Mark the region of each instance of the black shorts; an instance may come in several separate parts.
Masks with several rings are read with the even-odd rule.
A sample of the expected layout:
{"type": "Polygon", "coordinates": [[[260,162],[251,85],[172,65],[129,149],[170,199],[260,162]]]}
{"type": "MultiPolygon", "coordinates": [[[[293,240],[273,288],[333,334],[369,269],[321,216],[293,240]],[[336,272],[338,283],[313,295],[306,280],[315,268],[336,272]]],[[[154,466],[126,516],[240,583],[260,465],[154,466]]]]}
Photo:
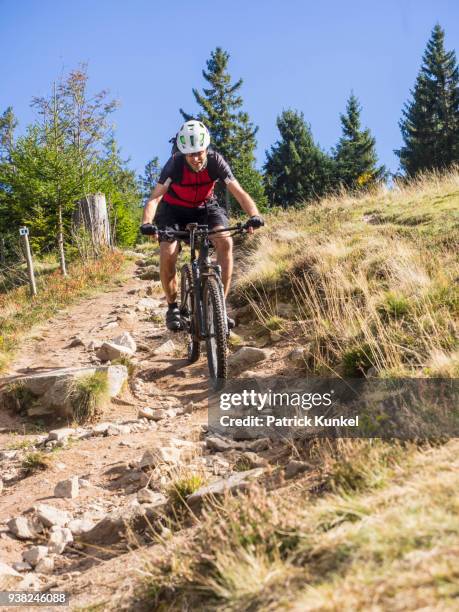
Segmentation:
{"type": "Polygon", "coordinates": [[[169,204],[161,200],[156,212],[153,223],[160,229],[173,228],[179,230],[185,230],[187,224],[195,222],[202,225],[207,224],[210,230],[218,226],[227,227],[229,226],[228,218],[225,210],[219,206],[216,202],[210,202],[207,206],[207,215],[205,208],[193,209],[169,204]]]}

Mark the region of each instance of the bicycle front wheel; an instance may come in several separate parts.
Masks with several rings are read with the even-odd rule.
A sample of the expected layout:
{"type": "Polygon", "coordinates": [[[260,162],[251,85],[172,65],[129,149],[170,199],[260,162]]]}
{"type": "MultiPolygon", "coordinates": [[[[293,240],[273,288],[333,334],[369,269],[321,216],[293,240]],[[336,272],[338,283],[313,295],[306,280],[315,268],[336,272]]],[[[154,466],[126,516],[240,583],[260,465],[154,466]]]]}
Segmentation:
{"type": "Polygon", "coordinates": [[[199,359],[200,353],[200,343],[197,316],[194,303],[193,284],[192,270],[190,264],[186,264],[182,267],[181,274],[181,292],[180,313],[183,319],[186,323],[188,335],[187,348],[187,355],[189,363],[194,363],[199,359]]]}
{"type": "Polygon", "coordinates": [[[206,339],[207,357],[210,377],[214,388],[221,386],[221,381],[227,378],[228,373],[227,356],[227,346],[224,298],[222,288],[217,278],[213,276],[209,276],[206,281],[204,288],[203,295],[204,319],[206,327],[206,339]]]}

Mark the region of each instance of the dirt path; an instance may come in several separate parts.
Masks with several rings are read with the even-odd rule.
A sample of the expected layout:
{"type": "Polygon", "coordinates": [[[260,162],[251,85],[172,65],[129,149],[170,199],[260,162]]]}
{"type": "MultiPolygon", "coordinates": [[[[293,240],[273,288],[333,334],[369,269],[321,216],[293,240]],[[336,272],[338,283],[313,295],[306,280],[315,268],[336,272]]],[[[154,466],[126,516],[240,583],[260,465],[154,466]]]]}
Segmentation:
{"type": "MultiPolygon", "coordinates": [[[[0,461],[5,484],[1,496],[0,519],[0,560],[10,565],[21,560],[21,554],[31,543],[13,537],[5,523],[38,503],[44,503],[71,513],[73,517],[99,520],[111,512],[130,508],[135,502],[138,489],[145,485],[144,476],[135,469],[145,450],[151,447],[176,447],[182,439],[194,442],[197,452],[202,450],[201,432],[207,421],[207,371],[205,357],[191,366],[181,357],[184,353],[183,338],[167,331],[163,324],[164,298],[155,283],[140,280],[132,274],[123,286],[114,288],[73,306],[35,330],[19,351],[8,375],[15,376],[57,368],[89,365],[96,362],[94,351],[88,349],[88,343],[111,339],[124,331],[129,331],[137,342],[136,369],[130,391],[107,407],[102,417],[106,422],[135,424],[129,434],[85,438],[59,449],[49,469],[25,477],[20,467],[25,450],[18,450],[16,457],[0,461]],[[76,475],[88,482],[75,499],[53,497],[56,483],[76,475]],[[178,409],[178,414],[153,425],[139,418],[138,414],[141,407],[178,409]],[[153,351],[170,339],[177,347],[165,355],[152,355],[153,351]],[[68,347],[78,337],[82,344],[68,347]],[[136,431],[137,424],[142,430],[136,431]]],[[[118,547],[89,552],[82,547],[71,548],[57,558],[52,575],[40,575],[40,589],[53,588],[70,592],[72,597],[71,609],[110,599],[124,581],[123,592],[131,588],[140,552],[131,552],[125,542],[118,547]]],[[[31,424],[3,409],[0,413],[0,450],[8,450],[36,438],[36,434],[22,434],[31,424]]],[[[71,425],[64,422],[55,422],[46,429],[71,425]]],[[[276,360],[274,355],[271,364],[265,363],[264,368],[272,368],[276,360]]],[[[146,543],[151,554],[151,544],[146,543]]]]}

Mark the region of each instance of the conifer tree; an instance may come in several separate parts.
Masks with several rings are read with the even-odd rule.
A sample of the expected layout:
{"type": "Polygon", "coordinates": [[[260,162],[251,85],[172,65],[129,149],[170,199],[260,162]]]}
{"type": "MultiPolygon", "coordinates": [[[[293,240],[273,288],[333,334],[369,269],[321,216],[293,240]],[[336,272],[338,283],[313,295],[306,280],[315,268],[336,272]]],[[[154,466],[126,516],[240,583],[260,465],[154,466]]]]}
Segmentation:
{"type": "Polygon", "coordinates": [[[399,124],[405,145],[395,153],[399,156],[402,169],[408,176],[413,176],[419,171],[444,168],[453,162],[459,161],[459,72],[454,51],[446,51],[444,45],[444,30],[437,23],[433,30],[422,59],[422,65],[411,93],[412,99],[406,103],[402,112],[403,117],[399,124]]]}
{"type": "Polygon", "coordinates": [[[266,191],[270,205],[279,205],[286,207],[314,200],[322,196],[331,189],[334,171],[334,162],[314,141],[310,128],[305,122],[303,113],[292,110],[286,110],[277,118],[277,124],[281,137],[271,148],[264,166],[266,191]]]}
{"type": "Polygon", "coordinates": [[[347,103],[345,114],[341,114],[342,135],[336,148],[334,157],[336,162],[337,183],[349,189],[357,189],[366,188],[382,180],[386,174],[384,166],[377,167],[377,155],[375,149],[375,140],[369,129],[361,129],[361,121],[360,117],[361,107],[356,96],[352,93],[347,103]]]}
{"type": "MultiPolygon", "coordinates": [[[[211,144],[214,149],[221,153],[231,166],[243,188],[247,191],[261,207],[266,202],[261,175],[255,168],[255,156],[256,140],[255,136],[258,130],[250,120],[248,113],[242,110],[243,100],[239,92],[243,83],[242,78],[232,84],[228,69],[229,54],[218,46],[211,54],[210,58],[206,64],[208,68],[201,73],[210,86],[203,89],[203,93],[199,93],[197,89],[193,89],[193,95],[200,108],[197,118],[205,124],[211,133],[211,144]]],[[[224,200],[224,186],[219,186],[221,191],[217,195],[220,201],[224,200]]],[[[180,109],[181,113],[185,120],[191,120],[193,116],[180,109]]]]}
{"type": "Polygon", "coordinates": [[[145,165],[144,174],[138,177],[140,188],[142,192],[142,197],[147,199],[150,195],[152,190],[156,185],[160,175],[161,169],[158,157],[156,156],[145,165]]]}

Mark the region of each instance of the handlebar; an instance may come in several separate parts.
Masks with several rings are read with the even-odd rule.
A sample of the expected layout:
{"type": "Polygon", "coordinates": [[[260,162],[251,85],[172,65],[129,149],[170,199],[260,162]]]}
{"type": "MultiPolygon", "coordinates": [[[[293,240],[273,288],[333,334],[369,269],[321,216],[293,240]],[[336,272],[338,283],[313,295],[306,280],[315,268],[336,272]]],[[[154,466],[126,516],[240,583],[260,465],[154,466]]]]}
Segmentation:
{"type": "Polygon", "coordinates": [[[232,236],[240,233],[242,234],[247,232],[249,227],[251,227],[250,220],[245,223],[238,223],[234,226],[226,228],[211,230],[205,225],[197,225],[193,228],[186,230],[176,230],[172,228],[169,228],[165,230],[161,230],[151,224],[144,224],[142,227],[142,232],[144,235],[159,236],[160,238],[173,239],[188,239],[194,228],[194,236],[208,236],[224,232],[230,232],[232,236]]]}

